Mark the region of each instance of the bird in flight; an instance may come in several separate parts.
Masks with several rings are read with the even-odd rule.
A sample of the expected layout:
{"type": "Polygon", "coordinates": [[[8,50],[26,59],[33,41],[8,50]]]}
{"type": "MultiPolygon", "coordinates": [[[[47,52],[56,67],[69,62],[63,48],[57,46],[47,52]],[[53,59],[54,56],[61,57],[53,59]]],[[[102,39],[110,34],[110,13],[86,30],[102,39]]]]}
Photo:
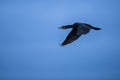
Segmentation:
{"type": "Polygon", "coordinates": [[[83,23],[75,23],[71,25],[67,25],[59,27],[59,29],[67,29],[72,28],[71,32],[70,32],[66,38],[62,43],[61,45],[64,46],[70,43],[71,43],[79,38],[81,35],[89,33],[90,30],[92,29],[97,30],[101,30],[101,28],[94,27],[89,24],[83,23]]]}

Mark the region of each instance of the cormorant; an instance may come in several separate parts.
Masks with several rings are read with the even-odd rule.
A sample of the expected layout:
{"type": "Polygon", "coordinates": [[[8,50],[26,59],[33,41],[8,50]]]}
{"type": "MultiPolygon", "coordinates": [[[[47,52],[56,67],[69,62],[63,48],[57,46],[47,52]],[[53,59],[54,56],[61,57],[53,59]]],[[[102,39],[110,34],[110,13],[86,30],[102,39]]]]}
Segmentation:
{"type": "Polygon", "coordinates": [[[59,29],[67,29],[72,28],[71,32],[70,32],[66,38],[62,43],[61,45],[63,46],[68,44],[71,43],[79,38],[82,34],[86,34],[89,33],[90,29],[99,30],[101,30],[101,28],[94,27],[88,24],[84,23],[75,23],[71,25],[67,25],[59,27],[59,29]]]}

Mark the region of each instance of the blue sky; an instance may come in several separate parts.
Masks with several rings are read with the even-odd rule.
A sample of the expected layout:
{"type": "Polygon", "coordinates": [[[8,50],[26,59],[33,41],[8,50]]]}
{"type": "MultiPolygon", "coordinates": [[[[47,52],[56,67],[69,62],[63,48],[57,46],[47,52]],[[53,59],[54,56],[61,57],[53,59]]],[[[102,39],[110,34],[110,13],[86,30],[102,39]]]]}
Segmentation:
{"type": "Polygon", "coordinates": [[[116,80],[120,79],[120,42],[119,44],[120,39],[119,35],[120,33],[119,28],[120,22],[120,9],[119,11],[120,4],[120,0],[62,0],[42,0],[36,1],[38,0],[34,0],[26,1],[28,0],[14,1],[6,1],[8,0],[3,1],[1,0],[0,3],[0,80],[18,80],[20,79],[25,80],[29,79],[30,80],[83,80],[107,80],[109,79],[116,80]],[[72,24],[76,22],[83,22],[88,23],[94,26],[102,28],[102,31],[97,31],[91,30],[89,34],[82,36],[75,42],[63,47],[59,45],[65,38],[70,31],[71,30],[60,30],[57,28],[63,25],[72,24]]]}

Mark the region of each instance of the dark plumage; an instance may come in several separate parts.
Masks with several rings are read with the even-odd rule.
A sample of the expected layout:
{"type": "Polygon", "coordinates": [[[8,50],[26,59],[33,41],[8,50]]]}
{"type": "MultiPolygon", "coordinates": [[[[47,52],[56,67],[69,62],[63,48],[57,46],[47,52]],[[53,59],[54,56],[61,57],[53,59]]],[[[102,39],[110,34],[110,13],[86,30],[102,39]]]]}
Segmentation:
{"type": "Polygon", "coordinates": [[[89,33],[90,29],[99,30],[101,30],[101,28],[94,27],[88,24],[84,23],[75,23],[72,25],[66,25],[59,28],[60,29],[67,29],[72,28],[72,30],[68,35],[61,45],[63,46],[68,44],[71,43],[79,38],[82,34],[86,34],[89,33]]]}

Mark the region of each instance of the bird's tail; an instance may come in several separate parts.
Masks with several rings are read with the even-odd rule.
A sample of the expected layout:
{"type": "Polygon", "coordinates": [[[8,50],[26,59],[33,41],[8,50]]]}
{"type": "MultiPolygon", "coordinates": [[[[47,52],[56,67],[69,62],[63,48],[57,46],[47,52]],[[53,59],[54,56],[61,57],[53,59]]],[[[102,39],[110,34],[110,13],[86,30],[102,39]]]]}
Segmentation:
{"type": "Polygon", "coordinates": [[[90,25],[91,29],[97,30],[101,30],[101,28],[91,26],[90,25]]]}
{"type": "Polygon", "coordinates": [[[92,29],[97,30],[101,30],[101,28],[90,26],[92,25],[86,24],[84,24],[90,27],[92,29]]]}

